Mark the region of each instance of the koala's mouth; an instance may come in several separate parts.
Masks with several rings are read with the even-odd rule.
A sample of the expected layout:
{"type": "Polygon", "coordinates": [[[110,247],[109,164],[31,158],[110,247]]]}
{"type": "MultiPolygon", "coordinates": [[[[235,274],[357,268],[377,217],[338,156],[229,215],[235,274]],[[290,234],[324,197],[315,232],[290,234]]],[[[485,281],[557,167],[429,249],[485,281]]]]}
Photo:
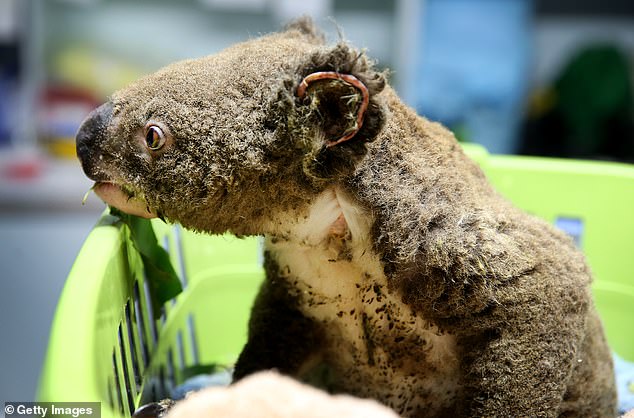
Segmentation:
{"type": "Polygon", "coordinates": [[[157,212],[149,207],[143,197],[127,187],[110,182],[105,181],[95,182],[93,189],[96,195],[109,205],[129,214],[145,218],[153,218],[158,217],[157,212]]]}

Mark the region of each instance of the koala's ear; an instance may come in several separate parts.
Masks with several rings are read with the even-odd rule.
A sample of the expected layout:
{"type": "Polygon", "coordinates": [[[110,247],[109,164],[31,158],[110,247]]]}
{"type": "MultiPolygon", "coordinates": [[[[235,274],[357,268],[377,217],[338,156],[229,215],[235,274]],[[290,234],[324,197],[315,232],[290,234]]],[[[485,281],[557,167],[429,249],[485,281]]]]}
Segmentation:
{"type": "Polygon", "coordinates": [[[324,147],[330,148],[353,142],[366,142],[374,139],[384,122],[384,112],[376,95],[382,91],[385,85],[384,73],[377,72],[364,54],[353,50],[345,44],[340,44],[328,51],[315,54],[308,65],[302,70],[302,78],[295,90],[302,111],[307,117],[304,123],[313,124],[312,128],[320,132],[324,147]]]}
{"type": "Polygon", "coordinates": [[[359,133],[363,125],[370,100],[370,92],[363,82],[351,74],[344,74],[334,71],[319,71],[307,75],[298,86],[296,93],[300,100],[303,100],[305,105],[311,106],[319,114],[320,122],[324,136],[325,147],[331,147],[349,140],[359,133]]]}
{"type": "Polygon", "coordinates": [[[322,49],[311,57],[310,61],[300,68],[299,75],[294,88],[295,102],[294,119],[291,125],[296,139],[300,137],[301,142],[308,146],[304,167],[307,174],[313,177],[324,178],[350,171],[354,164],[366,151],[366,143],[375,139],[385,121],[384,109],[379,94],[385,86],[385,75],[375,70],[365,55],[342,43],[332,48],[322,49]]]}

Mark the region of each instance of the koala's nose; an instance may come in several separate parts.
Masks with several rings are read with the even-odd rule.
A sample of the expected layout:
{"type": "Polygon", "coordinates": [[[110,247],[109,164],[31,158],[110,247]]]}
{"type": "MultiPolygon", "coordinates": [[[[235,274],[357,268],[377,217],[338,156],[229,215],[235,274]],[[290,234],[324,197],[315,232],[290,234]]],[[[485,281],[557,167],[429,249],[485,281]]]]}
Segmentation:
{"type": "Polygon", "coordinates": [[[105,139],[107,128],[112,118],[112,103],[107,102],[91,112],[82,123],[76,135],[76,149],[78,157],[86,174],[90,177],[91,167],[99,150],[101,142],[105,139]]]}
{"type": "Polygon", "coordinates": [[[80,158],[88,152],[92,146],[104,139],[105,133],[112,117],[112,111],[113,107],[110,102],[107,102],[91,112],[83,121],[76,135],[76,143],[77,153],[80,158]]]}

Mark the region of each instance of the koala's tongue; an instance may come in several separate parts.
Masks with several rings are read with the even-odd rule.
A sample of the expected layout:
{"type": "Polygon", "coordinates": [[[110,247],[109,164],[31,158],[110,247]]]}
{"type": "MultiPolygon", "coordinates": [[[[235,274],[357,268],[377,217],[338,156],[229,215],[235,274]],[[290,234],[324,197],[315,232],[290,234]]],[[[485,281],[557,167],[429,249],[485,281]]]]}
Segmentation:
{"type": "Polygon", "coordinates": [[[97,182],[93,189],[96,195],[100,197],[104,202],[126,213],[145,218],[153,218],[158,217],[156,213],[148,208],[146,202],[138,198],[132,197],[131,199],[128,194],[123,191],[120,187],[112,183],[102,182],[97,182]]]}

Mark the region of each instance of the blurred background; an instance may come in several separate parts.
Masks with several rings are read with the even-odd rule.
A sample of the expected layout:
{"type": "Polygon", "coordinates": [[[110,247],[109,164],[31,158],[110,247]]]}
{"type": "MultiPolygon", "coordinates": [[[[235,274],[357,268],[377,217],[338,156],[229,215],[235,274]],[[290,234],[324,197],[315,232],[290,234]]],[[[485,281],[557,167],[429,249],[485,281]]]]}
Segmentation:
{"type": "Polygon", "coordinates": [[[74,155],[74,134],[85,115],[117,88],[174,60],[211,54],[231,44],[278,29],[291,18],[305,14],[311,15],[335,43],[340,28],[345,38],[378,60],[378,66],[392,69],[391,82],[406,102],[421,114],[449,126],[462,141],[481,143],[491,152],[624,161],[634,162],[634,111],[632,82],[634,78],[634,3],[630,0],[391,0],[151,0],[0,0],[0,402],[33,400],[47,342],[49,326],[65,278],[84,239],[104,207],[93,195],[82,206],[82,198],[92,184],[84,177],[74,155]]]}

